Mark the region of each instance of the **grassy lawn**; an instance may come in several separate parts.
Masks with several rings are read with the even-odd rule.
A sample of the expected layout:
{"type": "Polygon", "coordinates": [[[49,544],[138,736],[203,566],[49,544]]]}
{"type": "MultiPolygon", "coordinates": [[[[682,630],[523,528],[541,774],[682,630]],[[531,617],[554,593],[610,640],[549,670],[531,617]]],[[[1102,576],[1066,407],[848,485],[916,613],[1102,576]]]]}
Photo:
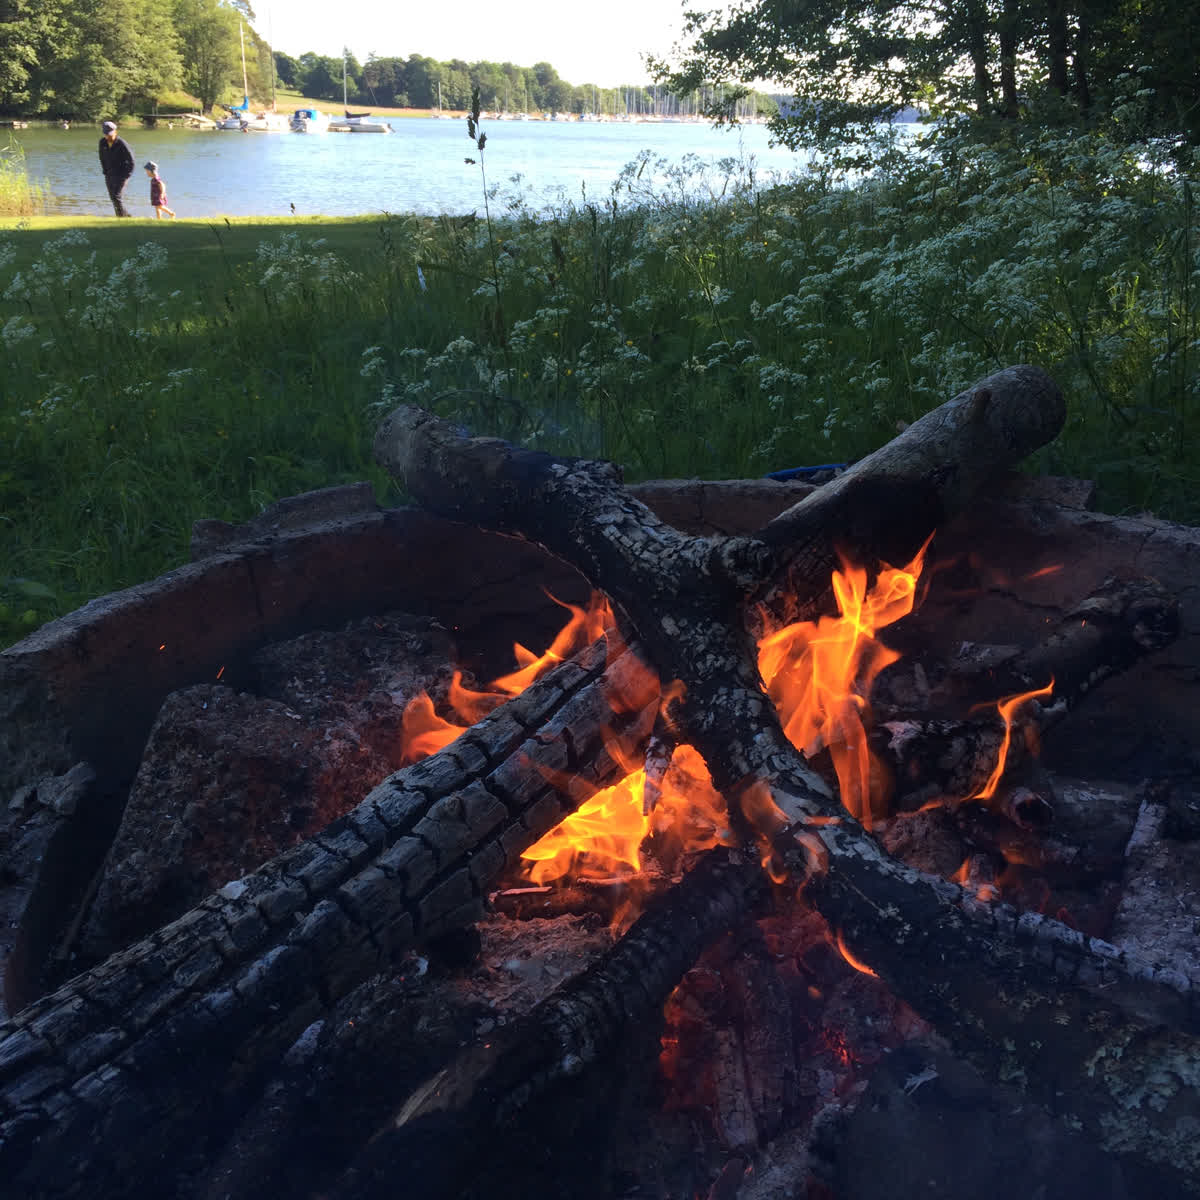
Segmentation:
{"type": "Polygon", "coordinates": [[[1069,398],[1068,428],[1028,468],[1096,479],[1102,507],[1200,522],[1200,467],[1192,449],[1200,390],[1200,244],[1191,181],[1143,168],[1138,152],[1075,136],[1018,147],[964,147],[948,165],[913,161],[853,189],[807,178],[767,190],[733,177],[720,204],[642,191],[633,172],[618,203],[568,205],[547,217],[511,211],[502,223],[405,217],[145,221],[71,217],[0,220],[0,339],[5,357],[0,420],[0,645],[96,595],[148,578],[186,559],[191,522],[205,516],[240,522],[282,496],[350,480],[371,479],[384,503],[402,498],[369,459],[377,419],[399,403],[419,403],[468,428],[551,451],[612,459],[631,477],[746,477],[792,466],[853,460],[885,442],[898,428],[999,367],[1026,361],[1048,368],[1069,398]]]}
{"type": "MultiPolygon", "coordinates": [[[[301,107],[314,107],[327,113],[336,114],[344,110],[340,100],[326,100],[303,96],[297,92],[279,88],[276,94],[276,107],[278,111],[286,111],[301,107]]],[[[403,108],[369,105],[365,107],[357,104],[350,104],[351,111],[369,111],[374,115],[390,118],[425,117],[433,113],[434,109],[403,108]]],[[[445,112],[455,115],[465,115],[465,110],[456,110],[446,109],[445,112]]]]}
{"type": "Polygon", "coordinates": [[[99,216],[44,216],[0,219],[0,238],[8,242],[15,252],[12,269],[25,272],[41,256],[44,246],[68,230],[82,230],[88,235],[99,264],[107,269],[136,254],[141,245],[158,244],[186,264],[185,286],[202,293],[229,278],[236,269],[252,261],[262,240],[276,231],[290,230],[327,238],[340,254],[362,263],[379,251],[379,216],[352,218],[305,217],[230,217],[165,220],[136,217],[118,222],[110,214],[99,216]]]}

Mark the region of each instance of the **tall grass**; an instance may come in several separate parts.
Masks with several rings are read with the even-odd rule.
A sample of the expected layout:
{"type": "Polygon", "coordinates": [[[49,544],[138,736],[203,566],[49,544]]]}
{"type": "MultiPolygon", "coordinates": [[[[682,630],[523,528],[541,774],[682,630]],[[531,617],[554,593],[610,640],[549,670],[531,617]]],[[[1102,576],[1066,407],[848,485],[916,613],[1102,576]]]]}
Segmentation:
{"type": "MultiPolygon", "coordinates": [[[[202,515],[240,521],[279,496],[344,480],[370,477],[383,497],[398,496],[368,459],[375,420],[398,402],[418,402],[467,427],[555,451],[613,458],[632,476],[747,476],[789,466],[857,458],[983,374],[1016,361],[1035,361],[1053,372],[1070,399],[1069,427],[1033,468],[1096,478],[1104,507],[1200,521],[1200,470],[1190,449],[1200,386],[1200,252],[1192,180],[1101,138],[1044,136],[1017,147],[953,145],[939,159],[913,158],[851,188],[814,176],[762,187],[749,164],[730,162],[714,173],[692,160],[664,173],[646,157],[631,164],[609,195],[538,212],[515,190],[491,192],[492,238],[483,220],[400,218],[287,226],[111,223],[103,229],[23,230],[0,242],[0,336],[7,361],[0,424],[0,604],[0,638],[10,638],[89,597],[152,575],[184,559],[191,522],[202,515]]],[[[488,142],[493,169],[502,146],[488,142]]]]}
{"type": "Polygon", "coordinates": [[[44,213],[48,194],[44,186],[30,179],[27,172],[23,148],[10,138],[8,144],[0,149],[0,217],[26,217],[44,213]]]}

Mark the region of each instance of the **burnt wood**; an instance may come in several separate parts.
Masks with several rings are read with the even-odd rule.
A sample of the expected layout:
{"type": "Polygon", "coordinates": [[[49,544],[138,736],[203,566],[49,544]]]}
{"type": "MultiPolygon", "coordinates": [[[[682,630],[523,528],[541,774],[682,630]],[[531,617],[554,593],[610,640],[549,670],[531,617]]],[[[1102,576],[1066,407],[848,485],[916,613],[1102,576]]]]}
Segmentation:
{"type": "Polygon", "coordinates": [[[1148,579],[1110,580],[1073,608],[1037,646],[981,670],[952,673],[928,698],[933,711],[952,709],[967,715],[942,717],[899,714],[877,704],[872,713],[875,723],[869,734],[872,747],[891,774],[896,806],[907,809],[936,796],[960,800],[976,796],[986,785],[997,762],[1005,730],[995,702],[1042,689],[1053,681],[1053,694],[1026,702],[1015,711],[1005,771],[1005,779],[1018,778],[1028,765],[1032,749],[1094,689],[1141,658],[1166,646],[1179,634],[1179,605],[1158,582],[1148,579]]]}
{"type": "MultiPolygon", "coordinates": [[[[535,540],[581,569],[618,603],[660,674],[688,685],[668,717],[704,755],[735,816],[749,787],[766,785],[791,824],[774,833],[776,851],[846,941],[891,987],[989,1068],[1024,1076],[1035,1091],[1080,1089],[1073,1108],[1084,1127],[1110,1145],[1173,1164],[1195,1181],[1198,1150],[1175,1117],[1196,1112],[1198,1004],[1193,980],[1149,966],[1043,918],[977,902],[959,887],[897,865],[841,810],[829,788],[785,739],[759,683],[743,609],[746,596],[777,596],[781,574],[811,578],[810,596],[818,596],[840,544],[899,557],[1000,468],[1057,432],[1062,398],[1043,372],[1021,366],[1002,372],[951,401],[895,454],[864,459],[819,520],[816,505],[752,538],[685,538],[627,496],[609,464],[554,459],[488,439],[466,439],[419,410],[401,409],[382,426],[376,452],[434,512],[535,540]]],[[[591,767],[600,783],[612,760],[579,731],[598,727],[617,703],[610,669],[597,649],[506,705],[437,757],[393,777],[331,828],[0,1025],[0,1177],[26,1196],[145,1194],[176,1167],[175,1154],[195,1141],[214,1108],[236,1103],[304,1026],[404,945],[474,919],[484,890],[508,860],[584,797],[564,800],[530,764],[539,760],[553,772],[591,767]]],[[[648,737],[654,705],[629,715],[630,736],[648,737]]]]}
{"type": "MultiPolygon", "coordinates": [[[[1178,1172],[1189,1187],[1200,1188],[1200,1144],[1187,1133],[1200,1109],[1200,985],[1177,970],[1146,963],[1045,917],[979,901],[961,887],[897,864],[841,809],[828,787],[786,740],[758,682],[752,648],[739,607],[742,597],[771,591],[779,571],[805,561],[815,570],[830,563],[839,540],[873,526],[870,503],[859,513],[849,497],[857,490],[874,502],[876,469],[893,501],[895,477],[911,483],[918,515],[950,515],[1001,468],[1056,434],[1063,417],[1061,395],[1044,372],[1017,366],[985,380],[907,430],[899,455],[887,447],[859,463],[852,479],[822,503],[819,490],[754,538],[693,539],[668,528],[625,494],[608,464],[553,459],[489,439],[467,439],[422,409],[400,408],[380,428],[375,454],[421,504],[436,512],[532,539],[573,564],[620,605],[665,679],[681,679],[687,695],[670,710],[682,738],[695,744],[734,811],[750,787],[765,785],[791,824],[791,834],[777,834],[778,853],[804,881],[820,913],[899,996],[993,1074],[1023,1079],[1033,1093],[1071,1111],[1088,1134],[1111,1149],[1141,1154],[1178,1172]],[[845,526],[809,538],[805,506],[829,505],[845,526]],[[778,550],[799,531],[807,549],[803,555],[778,550]]],[[[922,535],[919,520],[899,523],[902,540],[922,535]]],[[[897,523],[883,515],[891,539],[897,523]]]]}
{"type": "Polygon", "coordinates": [[[657,682],[620,640],[595,644],[468,730],[444,751],[392,775],[323,832],[224,888],[185,915],[22,1010],[0,1028],[0,1194],[25,1197],[116,1196],[166,1189],[185,1149],[201,1144],[214,1119],[232,1119],[241,1103],[307,1025],[409,946],[474,921],[501,870],[591,793],[624,773],[604,744],[607,727],[636,746],[648,736],[658,709],[657,682]],[[579,775],[571,796],[549,780],[579,775]]]}
{"type": "Polygon", "coordinates": [[[501,1180],[520,1180],[520,1195],[536,1189],[528,1170],[561,1138],[579,1155],[595,1148],[605,1097],[586,1098],[586,1077],[591,1068],[619,1057],[632,1032],[656,1047],[665,1001],[708,944],[746,919],[769,897],[770,884],[756,857],[719,849],[707,852],[681,882],[654,901],[615,946],[579,976],[557,989],[516,1025],[471,1048],[427,1082],[370,1145],[333,1194],[340,1200],[383,1200],[396,1194],[398,1178],[403,1180],[406,1193],[427,1200],[456,1200],[464,1194],[512,1194],[501,1180]]]}

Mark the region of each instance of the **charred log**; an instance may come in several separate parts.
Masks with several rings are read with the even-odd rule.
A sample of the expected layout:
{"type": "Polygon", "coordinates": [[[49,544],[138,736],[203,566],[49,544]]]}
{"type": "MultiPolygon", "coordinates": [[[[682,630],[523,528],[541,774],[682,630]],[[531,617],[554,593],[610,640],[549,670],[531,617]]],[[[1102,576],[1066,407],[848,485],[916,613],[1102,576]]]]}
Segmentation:
{"type": "Polygon", "coordinates": [[[580,1103],[580,1091],[595,1086],[596,1066],[614,1058],[634,1033],[650,1046],[656,1044],[666,998],[709,943],[740,924],[769,894],[769,884],[756,859],[714,850],[676,886],[651,905],[616,946],[578,978],[554,993],[505,1035],[470,1050],[416,1092],[389,1128],[381,1133],[335,1194],[343,1200],[393,1196],[400,1178],[409,1194],[432,1200],[442,1197],[527,1195],[543,1172],[552,1170],[545,1147],[564,1141],[576,1156],[603,1143],[595,1134],[609,1077],[592,1104],[580,1103]],[[504,1179],[520,1179],[517,1194],[505,1189],[504,1179]],[[564,1112],[577,1129],[561,1130],[564,1112]],[[504,1170],[505,1166],[520,1163],[522,1171],[504,1170]]]}
{"type": "Polygon", "coordinates": [[[634,744],[647,737],[657,709],[657,687],[631,651],[610,653],[599,643],[473,727],[446,750],[390,777],[323,833],[226,887],[189,913],[26,1008],[0,1029],[0,1176],[22,1196],[120,1195],[168,1176],[181,1146],[198,1142],[214,1122],[231,1120],[239,1105],[302,1030],[345,993],[409,946],[477,919],[487,891],[507,864],[583,799],[590,786],[605,786],[620,770],[604,746],[604,732],[619,712],[634,744]],[[576,796],[564,798],[546,776],[582,771],[576,796]]]}
{"type": "Polygon", "coordinates": [[[872,746],[893,778],[897,807],[913,808],[933,797],[967,800],[984,792],[999,761],[1002,745],[1007,747],[1004,776],[1020,780],[1042,738],[1073,710],[1091,690],[1141,658],[1168,645],[1179,632],[1178,604],[1153,580],[1109,581],[1065,615],[1056,628],[1039,645],[985,669],[954,673],[929,695],[931,709],[973,706],[973,714],[957,718],[904,717],[881,706],[875,712],[877,723],[870,735],[872,746]],[[1052,687],[1052,691],[1022,704],[1011,715],[1012,729],[1009,737],[995,702],[1052,687]]]}
{"type": "MultiPolygon", "coordinates": [[[[810,885],[818,911],[903,999],[996,1073],[1023,1073],[1031,1085],[1075,1094],[1079,1120],[1103,1143],[1169,1164],[1200,1187],[1200,1150],[1184,1136],[1176,1117],[1200,1110],[1200,985],[1177,971],[1148,965],[1049,919],[979,902],[957,886],[897,865],[853,821],[841,818],[829,790],[786,740],[759,687],[747,637],[736,622],[736,592],[768,588],[796,516],[776,527],[769,540],[732,539],[719,543],[685,537],[642,515],[620,492],[609,469],[534,456],[493,441],[466,440],[420,410],[400,409],[383,425],[376,455],[428,507],[532,537],[574,564],[620,603],[663,674],[683,681],[687,697],[672,709],[683,737],[696,745],[734,809],[753,783],[765,783],[798,832],[798,842],[785,855],[810,885]]],[[[995,376],[926,419],[934,452],[916,435],[914,476],[947,504],[961,505],[1007,455],[1027,452],[1038,443],[1012,434],[1029,419],[1045,439],[1056,432],[1062,416],[1046,421],[1047,397],[1058,397],[1057,389],[1031,367],[1000,373],[1012,388],[994,392],[995,376]],[[954,454],[961,445],[965,467],[935,463],[939,454],[954,454]]],[[[858,466],[860,483],[889,461],[886,449],[858,466]]],[[[827,546],[841,531],[828,530],[827,546]]]]}
{"type": "Polygon", "coordinates": [[[810,605],[825,594],[832,571],[839,565],[838,551],[851,554],[858,562],[884,561],[895,565],[908,561],[929,533],[962,508],[990,482],[1056,436],[1066,416],[1063,396],[1051,378],[1039,369],[1022,365],[1000,370],[911,424],[897,437],[779,515],[760,532],[759,539],[776,550],[787,568],[785,597],[777,580],[766,581],[771,605],[785,621],[810,616],[810,605]]]}

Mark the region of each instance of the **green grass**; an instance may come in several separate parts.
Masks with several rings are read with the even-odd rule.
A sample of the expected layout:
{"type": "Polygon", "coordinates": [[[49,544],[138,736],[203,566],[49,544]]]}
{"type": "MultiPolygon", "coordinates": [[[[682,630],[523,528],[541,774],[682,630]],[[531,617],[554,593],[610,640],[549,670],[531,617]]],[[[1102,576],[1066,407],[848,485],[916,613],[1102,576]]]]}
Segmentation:
{"type": "Polygon", "coordinates": [[[783,467],[856,458],[881,444],[901,426],[997,367],[1027,360],[1049,368],[1069,397],[1068,429],[1030,468],[1096,478],[1103,507],[1200,522],[1200,469],[1191,448],[1200,384],[1200,249],[1191,184],[1185,176],[1143,170],[1132,151],[1080,137],[1009,147],[959,147],[939,166],[913,161],[854,189],[831,187],[815,177],[763,190],[738,171],[707,181],[721,201],[689,199],[698,166],[651,194],[636,163],[608,202],[566,206],[546,218],[494,196],[490,211],[503,214],[490,241],[486,222],[411,218],[179,221],[48,218],[0,222],[0,334],[6,363],[0,417],[0,644],[96,595],[148,578],[185,559],[191,522],[203,516],[242,521],[281,496],[343,481],[370,478],[386,503],[400,495],[369,460],[377,418],[400,402],[420,403],[465,426],[557,452],[606,457],[622,463],[629,476],[752,476],[783,467]]]}
{"type": "MultiPolygon", "coordinates": [[[[340,113],[343,108],[340,100],[330,100],[304,96],[299,92],[279,87],[276,94],[276,107],[279,112],[301,107],[314,107],[327,113],[340,113]]],[[[425,115],[432,110],[412,108],[403,108],[368,105],[369,110],[376,116],[392,118],[416,117],[425,115]]],[[[355,111],[363,111],[364,105],[351,103],[349,107],[355,111]]]]}

